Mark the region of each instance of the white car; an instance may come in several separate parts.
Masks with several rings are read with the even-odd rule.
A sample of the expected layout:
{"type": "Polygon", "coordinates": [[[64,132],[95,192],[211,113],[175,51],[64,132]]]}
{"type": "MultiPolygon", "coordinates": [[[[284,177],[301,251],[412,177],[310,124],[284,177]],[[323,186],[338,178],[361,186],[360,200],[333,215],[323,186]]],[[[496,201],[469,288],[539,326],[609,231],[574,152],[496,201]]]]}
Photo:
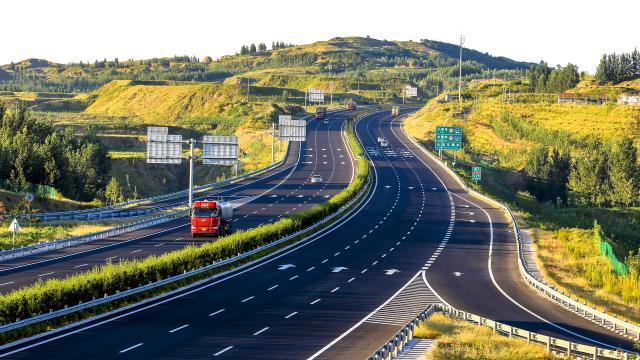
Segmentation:
{"type": "Polygon", "coordinates": [[[378,143],[379,142],[381,142],[385,140],[385,138],[380,136],[377,138],[378,143]]]}
{"type": "Polygon", "coordinates": [[[312,175],[310,179],[311,183],[321,183],[323,180],[321,176],[319,175],[312,175]]]}
{"type": "Polygon", "coordinates": [[[329,124],[329,122],[326,118],[323,122],[325,124],[329,124]]]}
{"type": "Polygon", "coordinates": [[[387,140],[382,140],[380,143],[381,146],[383,147],[387,147],[389,143],[388,142],[387,140]]]}

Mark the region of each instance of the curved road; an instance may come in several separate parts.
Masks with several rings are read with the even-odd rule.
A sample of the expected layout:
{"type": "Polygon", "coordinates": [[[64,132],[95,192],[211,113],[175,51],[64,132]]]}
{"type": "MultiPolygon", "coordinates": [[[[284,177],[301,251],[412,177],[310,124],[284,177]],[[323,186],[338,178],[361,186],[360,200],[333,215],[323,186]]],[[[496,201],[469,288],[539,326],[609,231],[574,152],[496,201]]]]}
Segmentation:
{"type": "Polygon", "coordinates": [[[517,270],[514,238],[502,213],[466,194],[449,175],[407,139],[400,128],[400,122],[391,119],[387,110],[367,116],[357,124],[356,130],[374,166],[375,182],[363,205],[331,227],[296,244],[247,266],[152,302],[115,313],[7,349],[3,355],[12,358],[82,358],[197,359],[214,357],[233,359],[298,359],[303,358],[358,359],[369,355],[430,303],[446,302],[458,308],[513,325],[573,341],[597,342],[630,348],[631,342],[572,314],[537,295],[523,283],[517,270]],[[383,135],[391,144],[381,148],[375,139],[383,135]]]}

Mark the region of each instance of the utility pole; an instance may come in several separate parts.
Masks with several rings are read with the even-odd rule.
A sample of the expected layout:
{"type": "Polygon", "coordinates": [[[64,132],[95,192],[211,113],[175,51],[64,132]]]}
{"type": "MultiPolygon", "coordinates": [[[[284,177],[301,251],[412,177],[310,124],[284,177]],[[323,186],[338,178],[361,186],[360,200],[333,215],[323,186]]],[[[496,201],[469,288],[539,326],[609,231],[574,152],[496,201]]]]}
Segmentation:
{"type": "Polygon", "coordinates": [[[193,173],[195,157],[194,154],[194,146],[196,142],[196,140],[192,139],[188,139],[188,143],[190,147],[189,164],[189,182],[188,201],[189,209],[191,209],[193,204],[193,173]]]}
{"type": "Polygon", "coordinates": [[[271,160],[271,164],[274,164],[275,162],[275,123],[273,123],[272,126],[272,149],[271,160]]]}
{"type": "Polygon", "coordinates": [[[250,93],[250,78],[247,77],[247,103],[251,102],[250,101],[250,97],[249,99],[250,93]]]}
{"type": "Polygon", "coordinates": [[[330,106],[332,106],[333,102],[333,81],[331,82],[330,93],[330,106]]]}
{"type": "Polygon", "coordinates": [[[462,108],[462,100],[461,95],[462,79],[461,81],[462,73],[462,47],[464,43],[465,39],[463,35],[461,35],[460,40],[460,47],[459,52],[460,56],[459,61],[459,76],[458,93],[459,99],[460,111],[462,108]]]}

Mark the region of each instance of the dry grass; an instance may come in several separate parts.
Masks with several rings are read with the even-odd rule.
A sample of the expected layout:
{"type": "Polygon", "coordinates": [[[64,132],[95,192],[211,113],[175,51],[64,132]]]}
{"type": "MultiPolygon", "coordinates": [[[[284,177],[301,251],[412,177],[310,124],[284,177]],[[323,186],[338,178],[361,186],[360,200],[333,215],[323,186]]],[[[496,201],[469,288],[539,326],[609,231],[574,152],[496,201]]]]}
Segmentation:
{"type": "Polygon", "coordinates": [[[534,233],[537,247],[538,265],[547,280],[561,290],[579,297],[591,305],[610,313],[614,313],[640,323],[640,280],[632,276],[618,276],[612,273],[608,259],[599,255],[599,251],[591,230],[573,229],[564,229],[554,232],[540,229],[536,229],[534,233]]]}
{"type": "Polygon", "coordinates": [[[494,359],[498,360],[527,359],[556,359],[556,357],[546,353],[546,349],[539,345],[529,344],[522,340],[510,338],[494,333],[490,328],[474,325],[461,320],[451,318],[443,314],[435,313],[425,324],[420,326],[415,333],[415,337],[437,339],[437,343],[424,358],[429,360],[452,359],[494,359]]]}

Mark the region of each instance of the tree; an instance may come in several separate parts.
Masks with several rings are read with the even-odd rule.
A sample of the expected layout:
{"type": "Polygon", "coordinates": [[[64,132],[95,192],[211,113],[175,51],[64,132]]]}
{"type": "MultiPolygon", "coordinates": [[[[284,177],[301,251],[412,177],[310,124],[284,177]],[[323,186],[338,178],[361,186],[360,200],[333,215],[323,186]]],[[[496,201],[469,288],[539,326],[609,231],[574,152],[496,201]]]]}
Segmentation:
{"type": "Polygon", "coordinates": [[[610,160],[609,176],[611,184],[611,203],[615,206],[631,206],[638,201],[639,181],[638,177],[637,150],[633,141],[629,138],[625,137],[614,144],[611,151],[610,160]]]}
{"type": "Polygon", "coordinates": [[[207,65],[212,63],[213,61],[211,57],[209,56],[205,56],[202,61],[202,63],[206,64],[207,65]]]}
{"type": "Polygon", "coordinates": [[[256,51],[256,46],[253,42],[250,46],[249,51],[249,53],[254,54],[255,54],[257,50],[256,51]]]}
{"type": "Polygon", "coordinates": [[[121,189],[121,185],[115,177],[112,177],[106,187],[105,192],[105,197],[109,204],[117,204],[120,200],[122,195],[121,194],[122,190],[121,189]]]}
{"type": "Polygon", "coordinates": [[[241,48],[240,53],[241,55],[245,55],[249,53],[249,50],[247,46],[246,45],[242,45],[241,48]]]}
{"type": "Polygon", "coordinates": [[[601,151],[601,145],[597,143],[593,146],[585,149],[577,155],[573,157],[569,175],[569,187],[575,193],[577,205],[590,206],[603,206],[607,203],[611,189],[608,179],[607,159],[607,154],[601,151]]]}
{"type": "Polygon", "coordinates": [[[562,204],[566,205],[567,201],[567,182],[569,167],[569,161],[567,156],[562,154],[556,149],[552,149],[542,146],[538,146],[527,154],[525,166],[525,171],[527,178],[527,189],[539,202],[550,201],[556,202],[558,199],[562,204]]]}
{"type": "Polygon", "coordinates": [[[267,50],[267,48],[266,44],[262,43],[261,42],[258,46],[258,51],[263,52],[267,50]]]}

